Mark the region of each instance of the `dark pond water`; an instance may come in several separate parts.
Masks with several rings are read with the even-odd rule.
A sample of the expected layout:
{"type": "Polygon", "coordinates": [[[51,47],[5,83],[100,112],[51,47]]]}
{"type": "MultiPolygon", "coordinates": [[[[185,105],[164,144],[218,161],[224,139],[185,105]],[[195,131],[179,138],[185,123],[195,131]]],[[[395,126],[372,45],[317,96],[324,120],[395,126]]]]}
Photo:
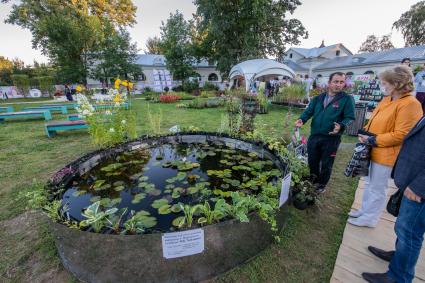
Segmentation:
{"type": "Polygon", "coordinates": [[[114,207],[119,209],[128,208],[123,218],[123,222],[131,216],[130,212],[146,211],[157,220],[157,224],[150,230],[161,231],[173,231],[172,222],[176,217],[184,215],[179,209],[179,203],[192,205],[207,201],[211,203],[218,197],[230,199],[230,191],[242,191],[248,194],[257,194],[264,180],[263,172],[268,172],[267,182],[280,175],[280,171],[274,166],[272,161],[263,159],[255,153],[232,149],[221,145],[203,144],[181,144],[177,145],[165,144],[154,148],[122,153],[97,166],[81,177],[71,181],[63,196],[63,203],[67,205],[70,218],[79,221],[86,219],[82,215],[83,210],[96,201],[100,201],[102,210],[114,207]]]}

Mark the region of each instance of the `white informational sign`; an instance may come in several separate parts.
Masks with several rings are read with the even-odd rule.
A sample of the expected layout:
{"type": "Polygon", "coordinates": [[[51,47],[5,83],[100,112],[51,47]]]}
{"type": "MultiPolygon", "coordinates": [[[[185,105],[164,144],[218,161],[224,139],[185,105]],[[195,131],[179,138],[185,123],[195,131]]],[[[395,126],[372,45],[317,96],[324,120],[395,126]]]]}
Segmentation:
{"type": "Polygon", "coordinates": [[[291,172],[285,176],[282,180],[281,192],[280,195],[279,204],[279,208],[287,201],[289,196],[289,192],[291,181],[292,174],[291,172]]]}
{"type": "Polygon", "coordinates": [[[163,254],[164,258],[169,259],[187,256],[196,254],[204,252],[204,233],[203,229],[194,229],[186,231],[170,233],[166,233],[162,235],[162,242],[163,254]]]}

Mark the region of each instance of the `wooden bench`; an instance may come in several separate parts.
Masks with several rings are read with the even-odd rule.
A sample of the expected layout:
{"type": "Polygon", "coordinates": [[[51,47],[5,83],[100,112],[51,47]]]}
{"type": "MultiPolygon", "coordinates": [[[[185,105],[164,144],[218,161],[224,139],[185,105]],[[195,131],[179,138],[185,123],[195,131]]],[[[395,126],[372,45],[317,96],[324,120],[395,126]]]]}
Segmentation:
{"type": "Polygon", "coordinates": [[[75,110],[77,108],[77,104],[75,103],[69,103],[65,104],[45,104],[40,107],[59,107],[63,106],[67,107],[68,110],[75,110]]]}
{"type": "Polygon", "coordinates": [[[79,115],[81,114],[70,114],[72,115],[68,115],[68,120],[70,121],[83,120],[83,118],[79,115]]]}
{"type": "Polygon", "coordinates": [[[14,112],[14,110],[13,106],[8,106],[4,107],[0,107],[0,112],[14,112]]]}
{"type": "Polygon", "coordinates": [[[40,117],[42,117],[46,120],[51,120],[52,118],[51,114],[49,110],[42,110],[40,111],[32,111],[14,112],[0,113],[0,122],[2,122],[6,119],[29,118],[40,117]]]}
{"type": "MultiPolygon", "coordinates": [[[[101,104],[99,105],[95,105],[94,108],[97,109],[112,109],[116,106],[113,104],[101,104]]],[[[129,105],[128,102],[127,102],[120,106],[126,109],[127,110],[129,109],[129,105]]]]}
{"type": "Polygon", "coordinates": [[[82,129],[86,129],[89,127],[88,126],[85,120],[76,120],[72,121],[62,121],[46,124],[45,125],[45,129],[46,133],[49,138],[56,136],[58,130],[59,131],[65,131],[82,129]]]}
{"type": "Polygon", "coordinates": [[[67,108],[66,106],[38,106],[36,107],[27,107],[22,110],[25,111],[32,111],[43,110],[58,111],[62,113],[62,114],[66,114],[68,113],[67,108]]]}

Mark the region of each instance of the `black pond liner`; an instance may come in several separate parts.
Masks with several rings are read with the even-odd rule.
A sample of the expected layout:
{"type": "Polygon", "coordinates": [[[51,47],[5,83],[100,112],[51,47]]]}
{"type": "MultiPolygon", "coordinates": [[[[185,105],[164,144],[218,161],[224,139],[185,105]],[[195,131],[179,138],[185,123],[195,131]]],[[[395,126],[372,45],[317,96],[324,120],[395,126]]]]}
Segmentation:
{"type": "MultiPolygon", "coordinates": [[[[65,224],[49,221],[58,251],[64,266],[79,279],[88,282],[196,282],[208,279],[223,273],[251,259],[268,246],[273,240],[274,235],[269,224],[264,221],[255,213],[250,213],[250,223],[243,223],[233,219],[202,227],[205,239],[203,253],[172,259],[164,259],[162,248],[162,233],[135,235],[100,234],[68,228],[65,224]]],[[[236,139],[224,134],[192,132],[156,137],[145,136],[109,149],[96,151],[88,154],[69,164],[57,172],[47,186],[53,198],[61,197],[61,189],[75,177],[83,174],[104,160],[120,152],[151,147],[165,143],[194,143],[207,142],[220,143],[233,148],[255,152],[271,160],[282,172],[286,172],[287,166],[277,154],[269,150],[265,143],[236,139]]],[[[282,230],[287,214],[287,203],[276,212],[277,228],[282,230]]]]}
{"type": "Polygon", "coordinates": [[[297,108],[304,109],[307,107],[307,104],[290,103],[284,102],[276,102],[272,101],[271,103],[276,105],[280,105],[289,107],[293,107],[297,108]]]}

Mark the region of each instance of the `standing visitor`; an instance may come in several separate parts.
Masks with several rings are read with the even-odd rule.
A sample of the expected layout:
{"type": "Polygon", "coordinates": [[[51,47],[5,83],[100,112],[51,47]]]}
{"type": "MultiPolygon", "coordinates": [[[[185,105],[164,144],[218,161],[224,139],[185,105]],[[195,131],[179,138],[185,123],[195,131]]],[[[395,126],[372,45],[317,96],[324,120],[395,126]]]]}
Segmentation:
{"type": "Polygon", "coordinates": [[[353,98],[342,91],[345,85],[345,73],[337,72],[330,75],[329,82],[328,91],[313,98],[306,110],[302,114],[299,119],[295,122],[295,127],[302,127],[312,116],[311,133],[307,143],[308,159],[308,163],[315,187],[317,193],[323,193],[330,178],[335,157],[341,140],[341,136],[345,129],[355,118],[355,114],[354,110],[355,106],[353,98]]]}
{"type": "Polygon", "coordinates": [[[395,244],[395,251],[386,251],[370,246],[368,248],[373,254],[382,259],[390,262],[389,269],[386,273],[363,273],[362,276],[365,280],[371,283],[403,283],[412,282],[414,277],[415,267],[421,250],[425,228],[425,159],[417,156],[425,156],[425,118],[424,116],[409,133],[404,140],[392,174],[395,183],[398,188],[404,191],[404,194],[395,226],[395,230],[397,237],[395,244]]]}
{"type": "Polygon", "coordinates": [[[409,67],[400,65],[387,70],[378,75],[381,81],[380,87],[385,96],[383,100],[378,104],[365,128],[371,135],[359,135],[359,141],[372,145],[369,174],[366,178],[361,207],[358,211],[350,211],[348,221],[351,225],[370,227],[376,227],[382,212],[385,206],[386,196],[386,191],[391,172],[400,149],[403,139],[415,124],[422,116],[422,111],[420,103],[411,94],[414,88],[413,83],[413,73],[409,67]]]}
{"type": "Polygon", "coordinates": [[[72,94],[70,89],[68,85],[65,85],[65,87],[64,92],[66,97],[68,101],[73,101],[72,94]]]}
{"type": "Polygon", "coordinates": [[[422,71],[418,72],[415,77],[416,97],[420,103],[421,103],[423,112],[425,113],[425,64],[424,62],[422,69],[422,71]]]}
{"type": "Polygon", "coordinates": [[[406,57],[407,58],[403,58],[401,62],[402,65],[407,65],[405,66],[411,67],[411,62],[410,58],[406,57]]]}

